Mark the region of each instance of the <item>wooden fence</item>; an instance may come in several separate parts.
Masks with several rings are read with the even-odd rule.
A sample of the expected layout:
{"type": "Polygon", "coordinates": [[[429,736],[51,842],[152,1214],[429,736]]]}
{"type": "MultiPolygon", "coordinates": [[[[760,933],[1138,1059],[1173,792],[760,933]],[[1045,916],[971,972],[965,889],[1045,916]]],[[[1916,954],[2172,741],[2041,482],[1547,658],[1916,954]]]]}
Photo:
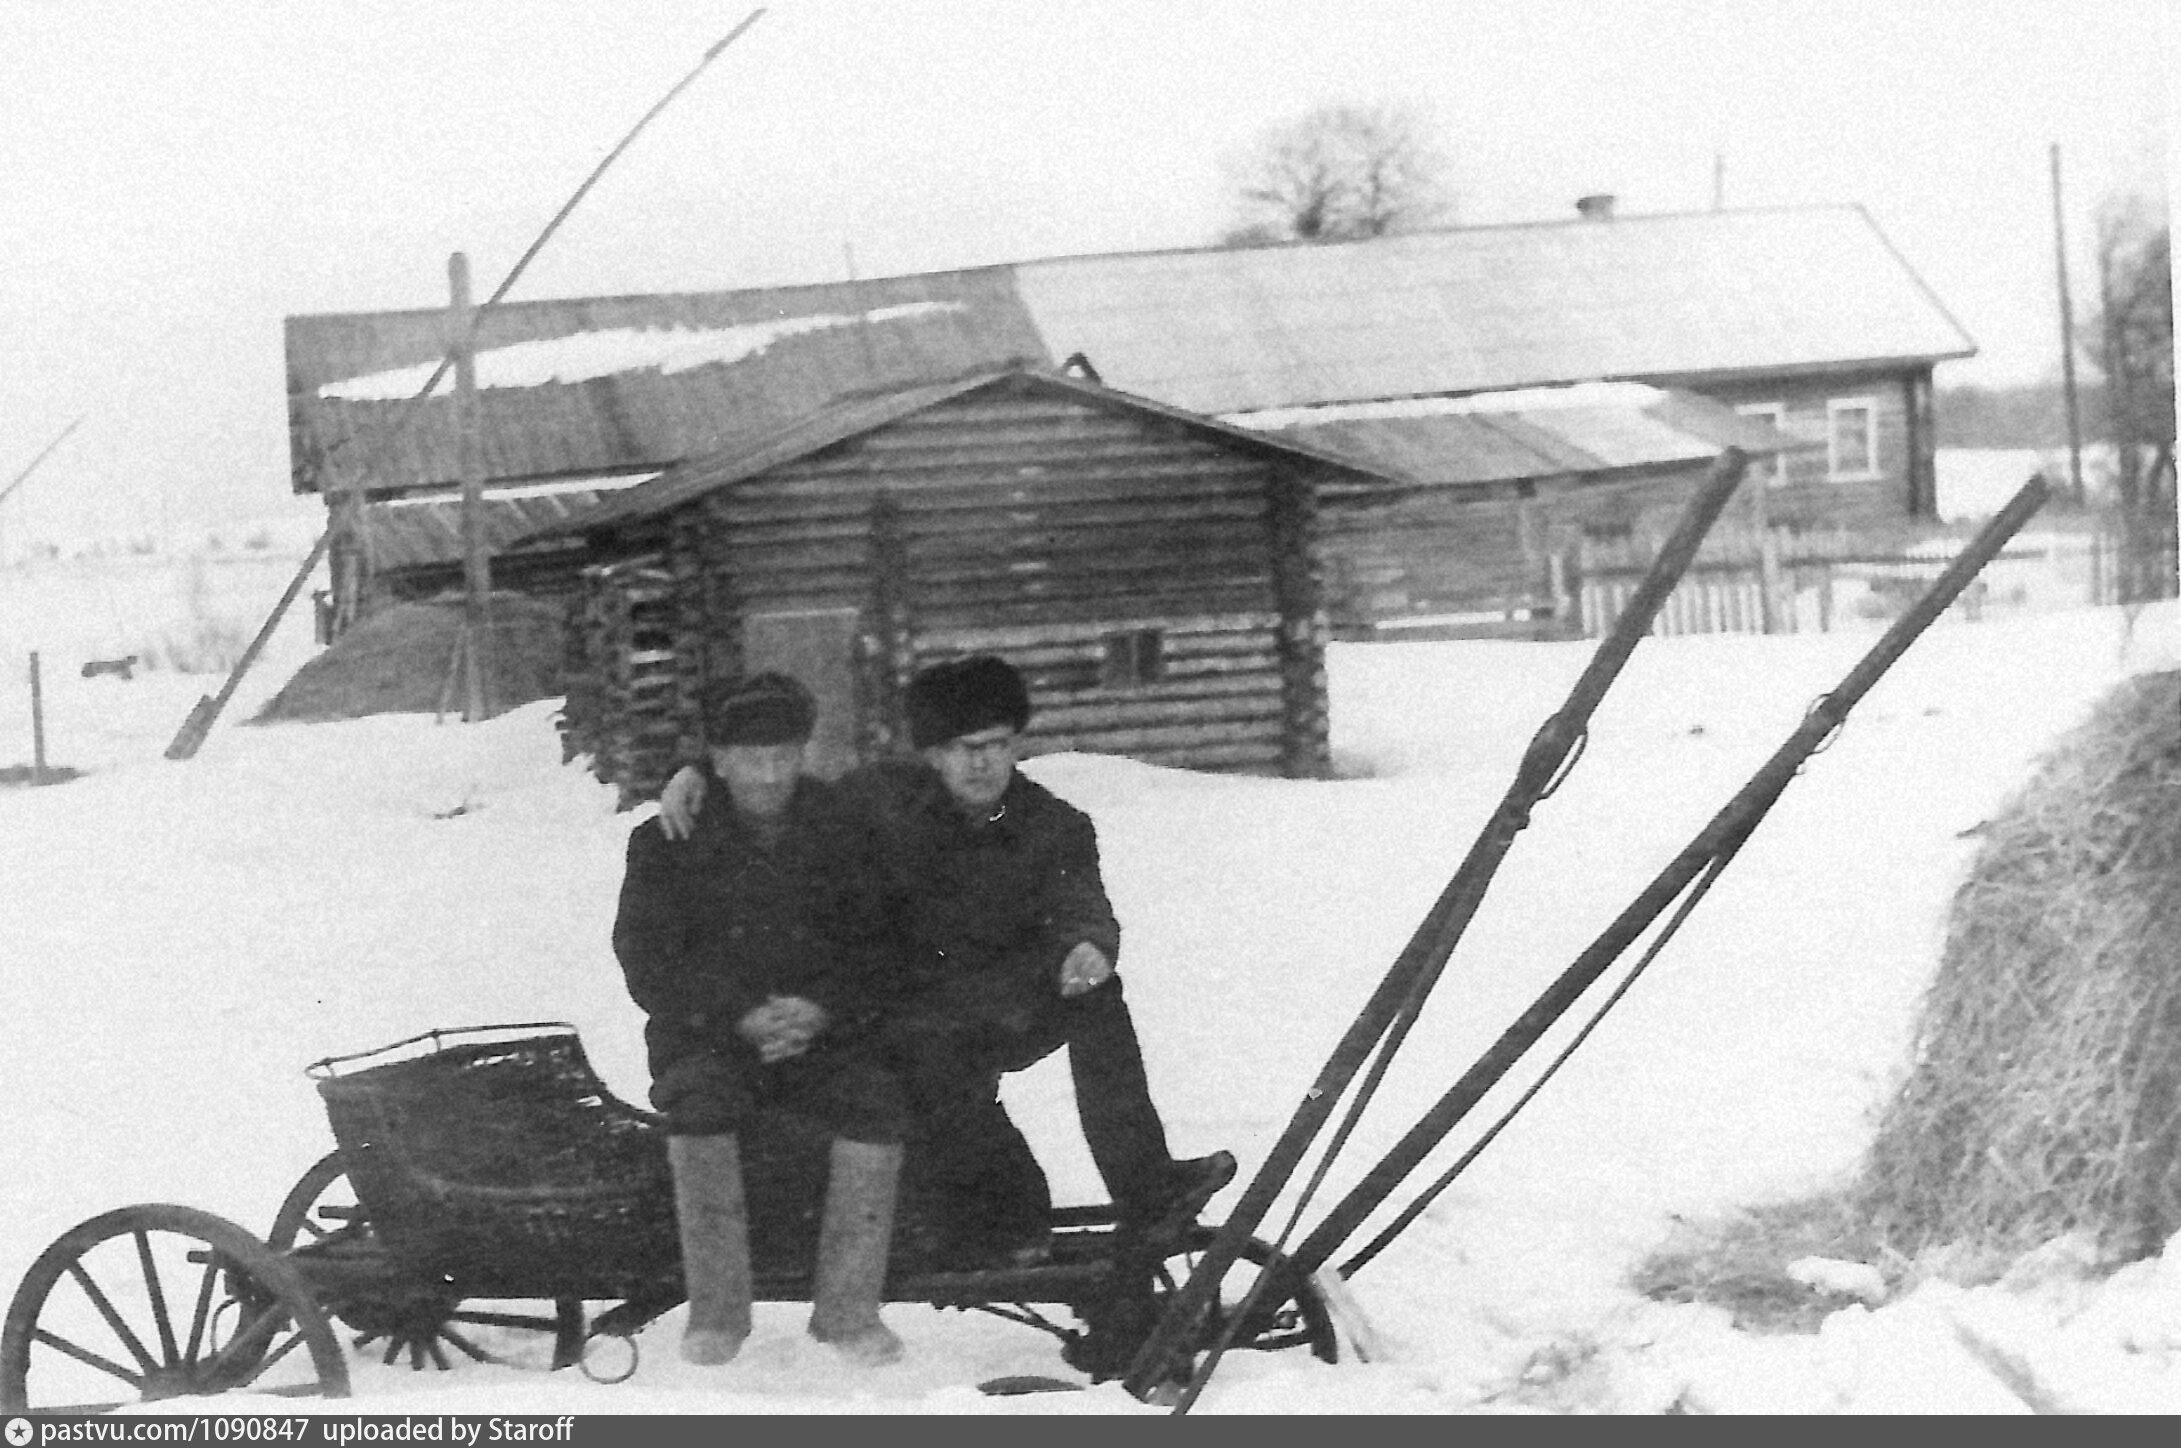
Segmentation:
{"type": "MultiPolygon", "coordinates": [[[[1964,540],[1944,535],[1918,539],[1880,539],[1843,532],[1759,534],[1746,528],[1713,536],[1661,611],[1652,631],[1660,635],[1727,632],[1814,632],[1883,627],[1937,578],[1964,540]]],[[[1962,620],[2091,606],[2116,601],[2118,540],[2103,530],[2022,534],[1993,560],[1948,611],[1947,617],[1962,620]]],[[[1612,626],[1648,567],[1649,549],[1639,540],[1583,540],[1576,597],[1581,634],[1600,637],[1612,626]]]]}

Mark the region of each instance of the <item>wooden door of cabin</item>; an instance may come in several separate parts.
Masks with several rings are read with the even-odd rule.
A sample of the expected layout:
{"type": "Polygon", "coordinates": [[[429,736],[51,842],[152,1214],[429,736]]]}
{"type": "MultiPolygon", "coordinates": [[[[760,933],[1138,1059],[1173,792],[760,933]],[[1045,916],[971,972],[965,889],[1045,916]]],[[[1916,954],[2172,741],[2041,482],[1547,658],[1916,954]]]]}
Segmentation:
{"type": "Polygon", "coordinates": [[[742,655],[745,674],[776,670],[795,677],[811,690],[817,701],[817,721],[810,748],[808,769],[822,778],[834,779],[859,761],[856,647],[859,614],[853,608],[759,613],[746,616],[743,624],[742,655]]]}

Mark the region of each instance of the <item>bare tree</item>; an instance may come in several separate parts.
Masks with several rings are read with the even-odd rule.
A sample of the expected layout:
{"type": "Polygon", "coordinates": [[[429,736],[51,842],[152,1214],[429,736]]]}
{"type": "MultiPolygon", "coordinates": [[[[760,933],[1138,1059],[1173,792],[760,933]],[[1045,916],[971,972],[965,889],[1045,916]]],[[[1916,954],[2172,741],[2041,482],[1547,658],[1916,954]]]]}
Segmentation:
{"type": "Polygon", "coordinates": [[[1220,237],[1224,246],[1352,240],[1417,229],[1445,218],[1452,206],[1444,185],[1447,158],[1429,140],[1428,127],[1419,112],[1400,106],[1327,105],[1265,132],[1252,146],[1228,159],[1225,168],[1237,202],[1238,220],[1220,237]]]}
{"type": "Polygon", "coordinates": [[[2115,499],[2119,514],[2121,550],[2120,602],[2135,603],[2176,595],[2175,410],[2173,299],[2169,227],[2162,205],[2141,197],[2123,197],[2102,207],[2097,226],[2099,301],[2092,365],[2102,373],[2112,443],[2116,454],[2115,499]]]}

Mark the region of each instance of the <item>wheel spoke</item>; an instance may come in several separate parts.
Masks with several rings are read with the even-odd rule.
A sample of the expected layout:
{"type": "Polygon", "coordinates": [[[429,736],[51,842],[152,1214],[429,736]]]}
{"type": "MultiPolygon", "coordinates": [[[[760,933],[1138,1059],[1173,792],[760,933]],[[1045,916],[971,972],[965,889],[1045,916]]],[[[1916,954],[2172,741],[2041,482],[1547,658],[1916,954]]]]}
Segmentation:
{"type": "Polygon", "coordinates": [[[217,1264],[207,1258],[203,1265],[194,1306],[186,1353],[183,1360],[193,1366],[206,1343],[205,1335],[210,1319],[213,1288],[219,1274],[217,1264]]]}
{"type": "Polygon", "coordinates": [[[137,1336],[123,1320],[105,1294],[92,1279],[79,1259],[68,1264],[68,1271],[145,1373],[153,1371],[157,1366],[137,1336]]]}
{"type": "Polygon", "coordinates": [[[477,1346],[462,1334],[454,1330],[451,1324],[443,1324],[439,1331],[439,1339],[452,1344],[474,1361],[489,1363],[497,1361],[492,1355],[477,1346]]]}
{"type": "Polygon", "coordinates": [[[139,1389],[144,1385],[143,1375],[43,1328],[37,1328],[32,1333],[33,1341],[51,1348],[60,1353],[139,1389]]]}
{"type": "Polygon", "coordinates": [[[148,1298],[160,1340],[164,1363],[171,1366],[180,1362],[181,1358],[175,1338],[160,1274],[154,1260],[148,1231],[139,1227],[133,1233],[148,1298]]]}
{"type": "Polygon", "coordinates": [[[268,1352],[233,1386],[238,1389],[246,1387],[253,1383],[271,1367],[304,1341],[304,1332],[298,1327],[277,1347],[268,1352]]]}
{"type": "Polygon", "coordinates": [[[208,1367],[212,1374],[219,1377],[233,1370],[234,1365],[261,1351],[288,1318],[285,1311],[277,1302],[266,1306],[248,1320],[229,1342],[210,1359],[208,1367]]]}

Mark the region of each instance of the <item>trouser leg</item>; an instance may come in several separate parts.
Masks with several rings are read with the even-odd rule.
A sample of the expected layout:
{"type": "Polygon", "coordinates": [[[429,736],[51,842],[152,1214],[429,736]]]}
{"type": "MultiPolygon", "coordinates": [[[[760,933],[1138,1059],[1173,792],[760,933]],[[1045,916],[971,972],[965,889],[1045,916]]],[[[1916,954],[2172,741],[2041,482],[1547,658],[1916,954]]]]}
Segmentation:
{"type": "Polygon", "coordinates": [[[1024,1137],[998,1099],[999,1055],[992,1043],[976,1034],[919,1023],[897,1034],[890,1058],[905,1084],[917,1119],[915,1146],[917,1170],[941,1219],[938,1223],[941,1254],[969,1265],[1043,1243],[1050,1224],[1050,1184],[1024,1137]]]}
{"type": "Polygon", "coordinates": [[[1140,1044],[1118,976],[1082,995],[1060,1000],[1055,1013],[1064,1035],[1081,1128],[1092,1156],[1110,1195],[1124,1214],[1158,1209],[1173,1186],[1174,1166],[1163,1122],[1151,1097],[1140,1044]]]}

